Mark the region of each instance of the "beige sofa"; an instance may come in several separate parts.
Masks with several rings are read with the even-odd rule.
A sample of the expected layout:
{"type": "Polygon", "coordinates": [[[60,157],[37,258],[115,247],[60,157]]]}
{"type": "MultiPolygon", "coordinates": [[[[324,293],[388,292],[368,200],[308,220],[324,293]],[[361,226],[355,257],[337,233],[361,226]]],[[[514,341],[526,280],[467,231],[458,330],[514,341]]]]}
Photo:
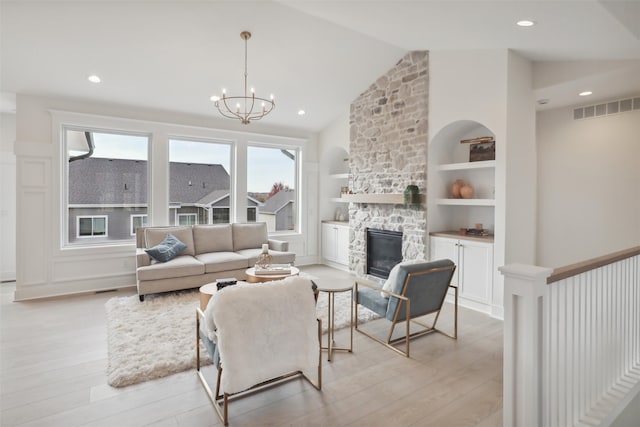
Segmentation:
{"type": "Polygon", "coordinates": [[[139,298],[142,302],[146,294],[193,288],[209,283],[219,278],[236,277],[239,281],[246,278],[245,269],[254,266],[264,244],[268,244],[273,263],[294,263],[296,253],[288,252],[288,242],[269,239],[266,223],[236,223],[232,224],[158,227],[141,227],[136,230],[136,268],[137,286],[139,298]],[[162,242],[169,232],[187,246],[179,255],[167,262],[157,262],[144,251],[162,242]]]}

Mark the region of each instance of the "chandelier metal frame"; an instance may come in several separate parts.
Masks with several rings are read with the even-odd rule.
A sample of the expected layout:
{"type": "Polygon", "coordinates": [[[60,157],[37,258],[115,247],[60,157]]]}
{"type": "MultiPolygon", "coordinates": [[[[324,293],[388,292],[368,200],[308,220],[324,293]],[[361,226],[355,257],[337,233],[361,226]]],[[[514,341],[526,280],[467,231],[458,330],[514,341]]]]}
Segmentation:
{"type": "Polygon", "coordinates": [[[248,85],[247,80],[248,76],[247,67],[247,43],[251,36],[250,31],[242,31],[239,36],[245,41],[244,84],[244,96],[227,96],[224,88],[221,96],[214,100],[216,108],[225,117],[233,119],[239,119],[242,124],[248,124],[252,121],[260,120],[275,108],[275,104],[273,95],[268,99],[256,96],[253,87],[248,95],[248,85]],[[261,105],[256,111],[256,101],[261,105]],[[235,108],[232,107],[235,102],[235,108]]]}

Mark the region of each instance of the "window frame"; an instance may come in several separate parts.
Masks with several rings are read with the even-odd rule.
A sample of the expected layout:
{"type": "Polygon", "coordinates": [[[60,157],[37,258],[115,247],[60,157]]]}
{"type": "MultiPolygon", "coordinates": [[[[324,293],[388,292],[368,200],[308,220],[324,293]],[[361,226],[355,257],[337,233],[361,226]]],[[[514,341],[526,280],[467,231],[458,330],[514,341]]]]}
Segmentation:
{"type": "Polygon", "coordinates": [[[76,239],[97,238],[105,238],[109,236],[108,231],[108,215],[76,215],[76,239]],[[92,219],[92,235],[80,235],[80,219],[92,219]],[[105,221],[105,230],[104,235],[97,235],[93,234],[95,226],[93,221],[102,217],[105,221]]]}
{"type": "Polygon", "coordinates": [[[177,213],[176,224],[176,226],[187,226],[198,225],[198,214],[196,213],[177,213]],[[180,218],[183,217],[194,217],[195,221],[191,224],[181,224],[180,222],[180,218]]]}
{"type": "MultiPolygon", "coordinates": [[[[84,249],[117,246],[129,246],[136,243],[133,235],[126,238],[108,239],[108,232],[103,236],[79,236],[78,217],[103,216],[101,215],[76,215],[76,225],[75,240],[71,241],[70,209],[76,209],[84,206],[69,203],[69,163],[68,159],[69,151],[68,147],[69,143],[66,136],[67,131],[88,132],[94,133],[146,138],[146,161],[147,165],[145,174],[147,187],[147,193],[145,202],[121,206],[127,208],[145,208],[149,214],[150,197],[152,191],[151,170],[151,159],[152,131],[126,129],[117,119],[115,124],[108,118],[89,120],[85,125],[86,117],[77,117],[74,113],[70,113],[75,119],[60,120],[55,114],[54,126],[59,129],[60,180],[59,197],[60,250],[64,251],[72,249],[84,249]],[[100,125],[105,120],[107,124],[100,125]]],[[[86,205],[92,208],[100,205],[86,205]]]]}
{"type": "Polygon", "coordinates": [[[138,227],[144,227],[148,226],[148,214],[131,214],[130,217],[130,226],[131,236],[136,236],[136,230],[134,227],[134,218],[144,218],[143,222],[144,223],[138,227]]]}
{"type": "MultiPolygon", "coordinates": [[[[237,148],[238,142],[234,139],[228,139],[220,137],[200,137],[188,136],[181,134],[172,133],[167,136],[167,148],[168,152],[167,161],[167,169],[168,179],[171,180],[170,166],[172,162],[171,155],[171,146],[172,142],[181,143],[210,144],[214,144],[227,147],[229,151],[228,167],[229,181],[229,206],[211,206],[206,209],[221,208],[227,208],[229,221],[225,224],[231,224],[235,218],[234,207],[237,197],[235,193],[237,188],[235,176],[237,168],[236,163],[237,148]]],[[[175,216],[173,219],[174,225],[179,225],[178,213],[176,208],[175,216]]],[[[182,207],[182,203],[174,201],[175,206],[182,207]]],[[[170,183],[166,190],[170,197],[170,183]]],[[[172,207],[170,199],[169,201],[169,212],[172,207]]],[[[211,162],[203,162],[203,164],[216,164],[211,162]]],[[[211,224],[223,224],[214,222],[211,224]]],[[[196,225],[198,220],[196,216],[196,225]]],[[[202,224],[208,224],[208,218],[207,222],[202,224]]]]}
{"type": "MultiPolygon", "coordinates": [[[[301,234],[302,210],[302,201],[300,187],[302,171],[302,162],[303,150],[302,146],[283,143],[271,142],[266,142],[250,138],[246,142],[246,158],[245,169],[247,184],[245,198],[249,192],[248,184],[249,162],[249,151],[250,147],[275,149],[291,151],[295,151],[294,178],[294,190],[296,191],[295,204],[295,211],[293,216],[295,221],[294,229],[268,231],[269,235],[282,235],[301,234]]],[[[256,223],[259,219],[259,209],[256,209],[256,223]]]]}

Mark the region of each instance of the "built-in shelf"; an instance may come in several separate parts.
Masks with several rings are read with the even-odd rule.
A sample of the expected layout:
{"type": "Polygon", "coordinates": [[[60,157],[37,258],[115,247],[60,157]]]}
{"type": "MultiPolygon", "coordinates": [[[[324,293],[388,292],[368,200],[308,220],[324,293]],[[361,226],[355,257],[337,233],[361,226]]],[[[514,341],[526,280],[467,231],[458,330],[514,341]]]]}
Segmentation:
{"type": "Polygon", "coordinates": [[[348,173],[336,173],[334,174],[330,174],[329,177],[335,179],[347,179],[349,175],[348,173]]]}
{"type": "Polygon", "coordinates": [[[436,204],[441,205],[464,206],[495,206],[495,199],[459,199],[445,198],[443,199],[436,199],[436,204]]]}
{"type": "Polygon", "coordinates": [[[341,203],[349,203],[349,201],[344,199],[345,198],[339,197],[341,198],[334,198],[328,199],[332,202],[341,203]]]}
{"type": "Polygon", "coordinates": [[[463,234],[458,231],[442,231],[440,232],[431,232],[430,234],[431,236],[452,238],[464,240],[470,240],[486,242],[493,243],[494,241],[494,235],[492,234],[485,236],[480,236],[468,234],[463,234]]]}
{"type": "MultiPolygon", "coordinates": [[[[347,202],[356,203],[384,204],[404,204],[404,194],[399,194],[384,193],[380,194],[345,194],[341,196],[341,199],[347,202]]],[[[424,196],[420,195],[421,203],[424,203],[424,196]]]]}
{"type": "Polygon", "coordinates": [[[486,161],[469,162],[459,163],[443,164],[438,166],[438,170],[443,171],[453,171],[468,170],[488,168],[495,168],[496,164],[496,160],[488,160],[486,161]]]}

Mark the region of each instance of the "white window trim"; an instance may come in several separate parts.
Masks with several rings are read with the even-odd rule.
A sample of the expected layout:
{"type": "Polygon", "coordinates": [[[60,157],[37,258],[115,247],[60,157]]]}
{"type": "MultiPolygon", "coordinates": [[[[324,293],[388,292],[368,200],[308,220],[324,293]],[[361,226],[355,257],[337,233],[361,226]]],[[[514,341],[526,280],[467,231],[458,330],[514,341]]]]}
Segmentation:
{"type": "Polygon", "coordinates": [[[93,238],[97,237],[102,238],[108,237],[108,215],[80,215],[76,217],[76,238],[80,239],[93,238]],[[92,232],[93,234],[94,224],[93,220],[97,218],[103,218],[105,221],[105,235],[80,235],[80,219],[92,219],[92,232]]]}
{"type": "MultiPolygon", "coordinates": [[[[301,179],[302,171],[301,169],[303,161],[302,162],[303,151],[302,147],[298,145],[291,145],[279,142],[266,142],[249,139],[246,146],[247,150],[251,147],[281,149],[295,151],[296,155],[294,175],[294,187],[296,190],[296,200],[295,204],[296,208],[295,219],[295,226],[293,230],[289,230],[269,231],[269,235],[275,235],[300,234],[302,229],[302,199],[300,190],[302,178],[301,179]]],[[[257,222],[260,213],[258,209],[256,212],[256,220],[257,222]]],[[[248,173],[248,160],[247,162],[246,173],[248,173]]]]}

